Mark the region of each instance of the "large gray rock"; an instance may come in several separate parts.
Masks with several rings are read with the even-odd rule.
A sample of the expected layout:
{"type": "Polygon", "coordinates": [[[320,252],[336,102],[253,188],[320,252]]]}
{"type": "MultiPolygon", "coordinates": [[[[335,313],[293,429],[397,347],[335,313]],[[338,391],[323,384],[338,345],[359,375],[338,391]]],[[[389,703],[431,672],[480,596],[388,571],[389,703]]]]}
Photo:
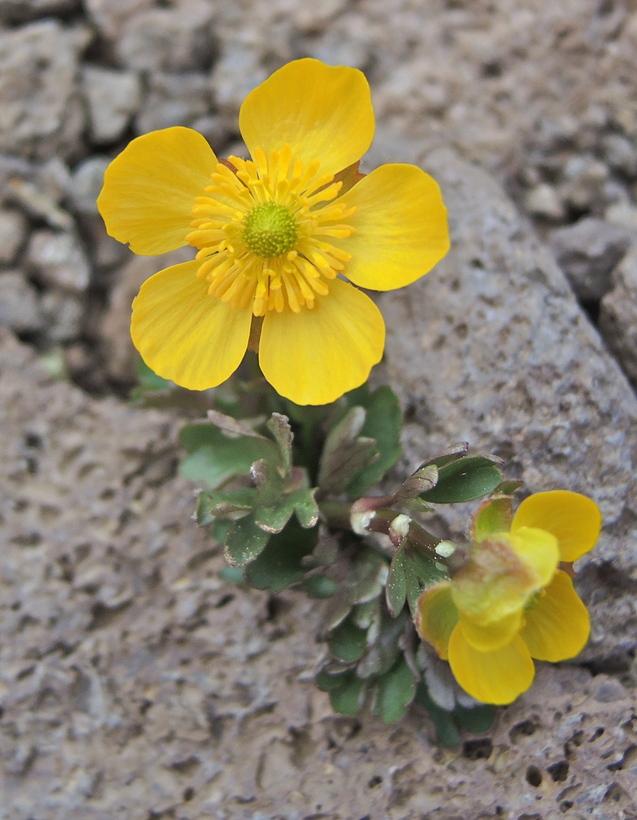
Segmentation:
{"type": "Polygon", "coordinates": [[[39,158],[47,158],[59,154],[68,156],[76,152],[85,123],[83,109],[76,85],[76,77],[79,55],[89,42],[91,36],[87,29],[66,29],[53,20],[44,20],[13,30],[0,31],[0,151],[39,158]]]}
{"type": "Polygon", "coordinates": [[[13,262],[26,237],[27,226],[27,220],[21,212],[15,209],[0,209],[0,264],[9,264],[13,262]]]}
{"type": "Polygon", "coordinates": [[[192,487],[175,475],[177,422],[172,414],[138,408],[112,398],[99,401],[47,375],[30,349],[0,332],[0,451],[0,508],[3,551],[0,566],[0,763],[2,820],[94,820],[170,816],[226,820],[317,817],[407,820],[418,818],[539,817],[558,818],[572,806],[573,817],[634,818],[634,699],[618,680],[571,666],[540,665],[535,685],[513,705],[499,711],[495,726],[455,748],[442,750],[433,743],[431,722],[417,705],[399,725],[387,726],[367,713],[356,719],[333,715],[327,695],[317,690],[312,679],[319,649],[314,638],[326,604],[292,593],[280,594],[275,608],[266,593],[243,588],[221,578],[222,553],[190,517],[194,502],[192,487]]]}
{"type": "Polygon", "coordinates": [[[112,142],[119,138],[127,127],[141,100],[141,84],[137,73],[117,71],[91,66],[85,66],[82,71],[82,86],[88,106],[90,130],[92,141],[97,144],[112,142]]]}
{"type": "Polygon", "coordinates": [[[80,5],[80,0],[0,0],[0,24],[16,24],[42,17],[57,15],[55,14],[66,15],[77,11],[80,5]]]}
{"type": "Polygon", "coordinates": [[[613,272],[613,288],[602,300],[599,319],[600,329],[609,347],[618,359],[633,384],[637,389],[637,244],[629,252],[613,272]]]}
{"type": "Polygon", "coordinates": [[[601,219],[592,217],[582,219],[572,225],[553,230],[549,235],[549,243],[561,268],[566,275],[577,297],[583,301],[600,300],[611,287],[611,272],[625,254],[633,238],[630,231],[601,219]]]}
{"type": "Polygon", "coordinates": [[[91,274],[90,264],[82,244],[78,237],[72,233],[41,230],[32,234],[27,251],[27,263],[43,284],[74,294],[83,294],[89,286],[91,274]]]}
{"type": "Polygon", "coordinates": [[[122,65],[132,69],[152,72],[169,71],[205,70],[211,66],[215,54],[212,32],[213,5],[202,0],[186,0],[177,7],[169,8],[155,8],[138,12],[124,23],[121,35],[116,45],[117,54],[122,65]]]}
{"type": "MultiPolygon", "coordinates": [[[[440,181],[450,213],[452,252],[432,273],[407,289],[382,295],[379,302],[387,323],[386,369],[410,422],[404,432],[409,466],[453,442],[467,440],[475,449],[492,451],[506,459],[508,476],[523,478],[529,491],[563,488],[587,493],[599,503],[604,517],[604,531],[596,549],[581,561],[578,585],[592,611],[593,631],[588,657],[625,653],[637,644],[637,615],[634,604],[637,587],[637,400],[622,372],[579,307],[551,254],[542,246],[497,183],[484,172],[443,148],[425,158],[424,167],[440,181]]],[[[466,520],[455,509],[448,519],[456,532],[466,528],[466,520]]]]}
{"type": "Polygon", "coordinates": [[[148,87],[139,113],[135,119],[135,130],[138,135],[154,130],[177,125],[191,126],[195,120],[209,114],[211,107],[211,94],[208,80],[204,75],[193,72],[177,74],[163,74],[155,71],[148,79],[148,87]]]}
{"type": "Polygon", "coordinates": [[[42,325],[42,317],[38,301],[38,294],[34,287],[27,281],[22,272],[15,270],[0,271],[0,325],[8,327],[19,333],[32,333],[39,330],[42,325]]]}

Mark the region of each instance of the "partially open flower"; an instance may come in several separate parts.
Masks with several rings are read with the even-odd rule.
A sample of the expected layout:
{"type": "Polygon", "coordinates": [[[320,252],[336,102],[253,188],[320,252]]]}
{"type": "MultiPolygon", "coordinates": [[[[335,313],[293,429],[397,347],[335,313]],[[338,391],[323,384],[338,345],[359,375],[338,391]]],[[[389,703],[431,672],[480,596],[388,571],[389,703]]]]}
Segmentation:
{"type": "Polygon", "coordinates": [[[364,289],[387,290],[406,286],[427,272],[446,254],[449,246],[446,212],[437,183],[418,167],[402,164],[384,165],[364,177],[355,172],[356,163],[370,146],[374,131],[374,117],[368,84],[362,72],[348,67],[331,67],[311,58],[286,64],[246,97],[240,111],[239,127],[252,159],[233,156],[220,163],[202,135],[181,126],[154,132],[135,139],[108,167],[98,205],[110,234],[141,255],[161,254],[188,244],[198,249],[195,260],[164,269],[144,283],[133,305],[132,338],[145,361],[159,375],[197,391],[221,384],[238,368],[251,339],[257,339],[262,373],[280,394],[300,404],[327,404],[366,381],[372,366],[382,358],[385,334],[383,318],[371,299],[343,278],[364,289]]]}
{"type": "Polygon", "coordinates": [[[418,629],[422,637],[435,647],[440,657],[448,659],[455,678],[470,695],[485,703],[508,704],[530,687],[534,677],[533,659],[555,662],[575,657],[586,644],[590,629],[588,612],[574,589],[569,575],[558,567],[560,562],[572,562],[594,547],[600,532],[601,515],[596,504],[585,496],[567,491],[537,493],[523,501],[513,517],[509,497],[499,497],[485,503],[477,512],[472,529],[472,544],[468,561],[449,581],[438,583],[425,591],[419,601],[418,629]]]}

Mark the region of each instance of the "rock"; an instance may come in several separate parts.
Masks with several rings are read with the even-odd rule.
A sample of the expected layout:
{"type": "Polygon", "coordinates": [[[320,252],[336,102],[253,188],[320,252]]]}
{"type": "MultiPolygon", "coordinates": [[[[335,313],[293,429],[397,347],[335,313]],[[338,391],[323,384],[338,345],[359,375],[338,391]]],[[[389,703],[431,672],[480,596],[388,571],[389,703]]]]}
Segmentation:
{"type": "Polygon", "coordinates": [[[281,594],[274,625],[266,593],[244,588],[219,577],[224,559],[206,529],[192,522],[193,487],[174,471],[180,418],[111,398],[95,400],[68,382],[51,379],[31,350],[0,333],[0,407],[5,411],[0,431],[0,498],[4,541],[0,594],[3,617],[0,621],[0,753],[6,798],[16,819],[84,820],[117,817],[123,805],[130,820],[189,804],[175,816],[230,818],[385,817],[492,818],[507,812],[510,817],[562,817],[572,803],[575,817],[630,818],[637,808],[629,793],[635,764],[634,694],[575,666],[539,664],[533,687],[477,736],[464,732],[459,747],[441,750],[433,741],[431,721],[417,705],[402,722],[388,727],[365,712],[358,719],[332,714],[327,694],[317,691],[312,679],[319,647],[314,639],[326,605],[297,594],[281,594]]]}
{"type": "Polygon", "coordinates": [[[636,388],[637,388],[637,245],[634,245],[613,273],[613,288],[603,299],[600,307],[599,328],[609,347],[636,388]]]}
{"type": "Polygon", "coordinates": [[[28,224],[26,219],[20,211],[13,209],[0,209],[0,264],[4,265],[8,265],[14,262],[16,256],[25,241],[28,224]]]}
{"type": "Polygon", "coordinates": [[[152,73],[148,81],[148,89],[140,111],[135,120],[135,132],[139,134],[176,125],[191,125],[194,121],[210,112],[211,104],[211,94],[208,80],[205,76],[197,73],[169,74],[152,73]]]}
{"type": "Polygon", "coordinates": [[[127,20],[140,12],[151,8],[154,4],[154,0],[84,0],[84,5],[90,19],[94,22],[103,38],[108,41],[118,39],[127,20]]]}
{"type": "Polygon", "coordinates": [[[77,151],[85,123],[81,101],[76,88],[78,57],[90,40],[88,29],[65,29],[53,20],[44,20],[13,30],[0,31],[0,151],[31,157],[46,158],[56,155],[69,156],[77,151]]]}
{"type": "Polygon", "coordinates": [[[637,176],[637,149],[633,141],[622,135],[615,133],[605,135],[602,139],[602,147],[607,164],[614,170],[631,179],[637,176]]]}
{"type": "Polygon", "coordinates": [[[218,115],[211,115],[197,118],[192,122],[190,127],[202,134],[210,144],[215,152],[219,156],[226,156],[227,152],[224,151],[230,137],[230,133],[227,128],[222,117],[218,115]]]}
{"type": "Polygon", "coordinates": [[[234,133],[238,132],[237,114],[246,95],[266,79],[268,73],[262,65],[260,44],[244,38],[240,39],[224,41],[221,55],[215,66],[211,76],[212,89],[215,101],[229,130],[234,133]]]}
{"type": "Polygon", "coordinates": [[[611,272],[624,255],[631,241],[631,235],[629,231],[597,218],[590,217],[582,219],[571,225],[551,231],[548,236],[548,241],[555,254],[558,263],[566,275],[577,297],[582,301],[599,301],[611,287],[611,272]]]}
{"type": "Polygon", "coordinates": [[[20,271],[14,270],[0,271],[0,325],[10,328],[18,333],[32,333],[39,330],[42,325],[42,317],[38,302],[37,292],[20,271]]]}
{"type": "MultiPolygon", "coordinates": [[[[523,479],[528,492],[564,488],[588,494],[600,504],[605,528],[596,549],[581,560],[577,584],[591,611],[593,634],[586,658],[628,653],[637,643],[637,614],[634,607],[637,581],[637,399],[616,363],[577,304],[551,253],[540,244],[498,185],[483,171],[443,149],[426,156],[423,166],[441,183],[451,218],[452,251],[434,271],[407,289],[383,294],[378,299],[388,330],[385,357],[386,372],[411,420],[405,431],[406,465],[411,468],[453,442],[467,440],[475,450],[496,452],[506,460],[506,475],[523,479]]],[[[456,532],[466,533],[467,512],[451,511],[446,515],[456,532]]]]}
{"type": "Polygon", "coordinates": [[[547,183],[540,183],[528,191],[524,200],[524,204],[529,213],[537,217],[558,221],[564,218],[565,214],[565,207],[558,193],[555,188],[547,183]]]}
{"type": "Polygon", "coordinates": [[[212,30],[213,7],[203,0],[189,0],[174,8],[155,8],[142,11],[131,17],[124,23],[121,35],[116,44],[117,54],[122,65],[135,71],[162,72],[207,71],[215,58],[215,52],[212,30]]]}
{"type": "Polygon", "coordinates": [[[44,322],[43,332],[48,343],[66,343],[76,340],[82,332],[84,320],[84,301],[75,295],[56,290],[49,290],[42,296],[41,305],[44,322]]]}
{"type": "Polygon", "coordinates": [[[12,25],[27,22],[38,18],[58,15],[65,16],[77,11],[80,5],[80,0],[0,0],[0,23],[12,25]]]}
{"type": "Polygon", "coordinates": [[[590,211],[604,201],[604,189],[609,177],[609,169],[604,163],[587,154],[573,156],[568,162],[564,170],[565,181],[559,186],[559,194],[563,201],[578,211],[590,211]]]}
{"type": "Polygon", "coordinates": [[[98,145],[115,141],[120,137],[128,126],[141,101],[141,84],[138,75],[133,72],[115,71],[86,65],[82,71],[82,86],[88,106],[90,132],[92,141],[98,145]]]}
{"type": "Polygon", "coordinates": [[[110,162],[110,158],[103,156],[93,156],[78,165],[71,178],[69,186],[69,193],[74,210],[78,213],[85,215],[94,215],[98,213],[96,201],[103,185],[104,173],[110,162]]]}
{"type": "Polygon", "coordinates": [[[622,202],[614,204],[607,208],[604,215],[606,220],[612,224],[625,228],[637,234],[637,206],[622,202]]]}
{"type": "Polygon", "coordinates": [[[42,230],[34,233],[31,237],[27,251],[27,262],[42,283],[73,294],[82,294],[88,287],[91,275],[90,266],[85,251],[78,237],[73,234],[42,230]]]}

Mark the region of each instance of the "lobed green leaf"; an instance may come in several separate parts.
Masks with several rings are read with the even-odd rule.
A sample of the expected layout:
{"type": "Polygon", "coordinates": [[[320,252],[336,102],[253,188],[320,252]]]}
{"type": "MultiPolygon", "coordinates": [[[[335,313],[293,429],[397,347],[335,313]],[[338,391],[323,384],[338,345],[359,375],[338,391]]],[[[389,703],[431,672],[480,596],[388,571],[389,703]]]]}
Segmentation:
{"type": "Polygon", "coordinates": [[[245,578],[253,586],[259,589],[268,589],[274,593],[300,581],[308,572],[308,568],[302,560],[313,552],[318,539],[318,528],[305,529],[293,518],[281,532],[271,536],[265,547],[256,558],[245,566],[245,578]]]}
{"type": "Polygon", "coordinates": [[[255,559],[265,548],[271,535],[259,527],[256,523],[254,514],[249,514],[233,523],[227,533],[225,542],[224,555],[228,563],[234,566],[244,566],[255,559]]]}
{"type": "Polygon", "coordinates": [[[429,503],[460,503],[474,500],[489,494],[502,482],[502,475],[493,458],[482,456],[461,457],[439,468],[438,482],[434,488],[422,494],[422,498],[429,503]]]}

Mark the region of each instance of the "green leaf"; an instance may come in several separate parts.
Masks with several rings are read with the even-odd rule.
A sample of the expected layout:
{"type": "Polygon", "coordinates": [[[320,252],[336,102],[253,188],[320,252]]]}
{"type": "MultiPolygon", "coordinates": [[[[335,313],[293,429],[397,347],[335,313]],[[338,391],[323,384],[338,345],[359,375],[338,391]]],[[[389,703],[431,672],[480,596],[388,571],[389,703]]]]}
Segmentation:
{"type": "Polygon", "coordinates": [[[253,586],[259,589],[267,589],[275,593],[301,580],[309,571],[307,566],[303,564],[303,558],[313,552],[318,539],[318,529],[303,529],[296,520],[292,519],[282,532],[271,536],[263,551],[245,567],[245,578],[253,586]]]}
{"type": "Polygon", "coordinates": [[[234,566],[244,566],[255,559],[265,548],[271,535],[256,525],[254,514],[250,514],[235,522],[229,529],[226,537],[224,553],[227,562],[234,566]]]}
{"type": "Polygon", "coordinates": [[[375,442],[369,438],[363,438],[358,436],[365,421],[366,413],[362,407],[357,406],[349,409],[337,424],[329,431],[324,445],[319,467],[318,484],[323,494],[338,494],[344,491],[355,475],[365,468],[373,457],[375,442]]]}
{"type": "Polygon", "coordinates": [[[466,455],[468,451],[469,446],[467,442],[461,442],[448,447],[443,451],[432,458],[422,463],[419,469],[429,466],[434,466],[440,468],[466,455]]]}
{"type": "Polygon", "coordinates": [[[331,704],[334,711],[342,715],[351,716],[358,714],[362,707],[367,686],[366,681],[361,680],[351,673],[345,685],[331,692],[330,697],[331,704]]]}
{"type": "Polygon", "coordinates": [[[280,532],[295,512],[298,520],[302,527],[309,528],[314,527],[318,521],[318,506],[314,498],[314,491],[306,487],[301,487],[291,492],[282,489],[280,496],[276,499],[274,504],[268,507],[259,507],[256,511],[256,521],[261,528],[270,532],[280,532]]]}
{"type": "Polygon", "coordinates": [[[426,708],[435,726],[437,743],[443,747],[450,748],[460,745],[461,738],[452,714],[439,706],[432,700],[425,684],[422,681],[418,686],[415,697],[416,701],[426,708]]]}
{"type": "Polygon", "coordinates": [[[405,547],[405,571],[414,575],[420,580],[423,586],[429,586],[443,579],[448,579],[448,574],[444,565],[425,553],[421,552],[412,544],[407,544],[405,547]]]}
{"type": "Polygon", "coordinates": [[[277,413],[273,413],[266,425],[273,435],[280,451],[282,468],[285,475],[290,473],[292,462],[292,448],[293,434],[289,423],[289,419],[284,415],[277,413]]]}
{"type": "Polygon", "coordinates": [[[498,495],[493,497],[482,503],[474,515],[470,528],[471,540],[478,544],[495,533],[509,532],[513,516],[511,495],[498,495]]]}
{"type": "Polygon", "coordinates": [[[494,463],[494,459],[482,456],[474,456],[460,458],[440,468],[437,486],[420,496],[428,503],[458,503],[470,501],[489,494],[502,482],[502,475],[500,470],[494,463]]]}
{"type": "Polygon", "coordinates": [[[317,686],[321,691],[330,692],[343,687],[348,683],[352,675],[349,670],[335,674],[329,674],[324,668],[319,671],[315,677],[315,681],[317,686]]]}
{"type": "Polygon", "coordinates": [[[302,527],[307,528],[315,527],[318,522],[319,514],[319,509],[314,497],[315,489],[309,489],[305,489],[299,490],[290,496],[294,505],[294,510],[298,520],[302,527]]]}
{"type": "Polygon", "coordinates": [[[359,662],[357,666],[357,675],[363,679],[375,677],[385,674],[393,667],[397,660],[403,653],[399,643],[404,633],[407,619],[403,613],[394,620],[388,613],[381,611],[381,617],[368,632],[367,639],[371,646],[359,662]]]}
{"type": "Polygon", "coordinates": [[[416,681],[413,673],[402,654],[391,670],[379,678],[377,684],[378,688],[376,698],[374,713],[380,716],[385,723],[393,723],[402,718],[405,714],[414,697],[416,690],[416,681]]]}
{"type": "Polygon", "coordinates": [[[438,469],[433,464],[425,467],[421,467],[406,480],[394,496],[395,502],[404,505],[416,500],[420,501],[419,495],[427,492],[436,486],[438,479],[438,469]]]}
{"type": "Polygon", "coordinates": [[[506,495],[512,495],[520,489],[524,484],[523,480],[516,479],[504,480],[499,486],[495,488],[494,493],[506,495]]]}
{"type": "Polygon", "coordinates": [[[213,409],[208,411],[207,416],[210,423],[223,432],[233,436],[240,436],[259,439],[266,440],[264,436],[256,431],[254,427],[262,423],[262,418],[259,417],[251,420],[240,420],[231,415],[225,414],[213,409]]]}
{"type": "Polygon", "coordinates": [[[485,732],[491,727],[497,713],[497,707],[489,704],[484,704],[469,708],[458,705],[453,710],[459,724],[470,731],[477,734],[485,732]]]}
{"type": "Polygon", "coordinates": [[[181,461],[180,472],[185,478],[195,483],[203,483],[210,489],[215,489],[227,480],[239,474],[249,473],[252,463],[259,459],[277,459],[277,450],[273,443],[265,439],[242,437],[231,438],[225,435],[214,425],[206,423],[185,425],[180,432],[180,442],[190,454],[181,461]]]}
{"type": "Polygon", "coordinates": [[[223,579],[241,586],[245,586],[245,580],[242,567],[226,566],[220,570],[219,574],[223,579]]]}
{"type": "Polygon", "coordinates": [[[395,617],[401,612],[404,606],[407,594],[407,588],[405,558],[404,549],[400,548],[395,554],[390,566],[389,573],[385,590],[387,606],[391,615],[395,617]]]}
{"type": "Polygon", "coordinates": [[[371,624],[380,617],[380,607],[381,599],[378,597],[370,601],[354,606],[351,612],[350,618],[355,625],[364,630],[368,630],[371,624]]]}
{"type": "Polygon", "coordinates": [[[331,654],[335,657],[343,661],[350,663],[359,659],[363,654],[366,648],[367,642],[367,631],[358,627],[347,618],[330,633],[328,643],[331,654]]]}
{"type": "Polygon", "coordinates": [[[211,524],[214,519],[227,516],[232,513],[254,509],[257,499],[256,490],[248,488],[244,489],[221,489],[216,491],[199,493],[196,512],[196,520],[199,525],[211,524]]]}
{"type": "Polygon", "coordinates": [[[334,580],[321,575],[312,575],[304,580],[299,584],[299,588],[305,591],[310,597],[320,599],[330,598],[336,593],[338,586],[334,580]]]}
{"type": "Polygon", "coordinates": [[[388,386],[382,386],[369,395],[369,390],[359,389],[346,395],[347,400],[359,402],[366,408],[365,420],[359,435],[376,441],[371,455],[378,454],[375,459],[355,475],[347,485],[347,493],[354,498],[364,495],[373,485],[377,483],[398,460],[402,452],[400,437],[402,425],[402,415],[397,397],[388,386]]]}

